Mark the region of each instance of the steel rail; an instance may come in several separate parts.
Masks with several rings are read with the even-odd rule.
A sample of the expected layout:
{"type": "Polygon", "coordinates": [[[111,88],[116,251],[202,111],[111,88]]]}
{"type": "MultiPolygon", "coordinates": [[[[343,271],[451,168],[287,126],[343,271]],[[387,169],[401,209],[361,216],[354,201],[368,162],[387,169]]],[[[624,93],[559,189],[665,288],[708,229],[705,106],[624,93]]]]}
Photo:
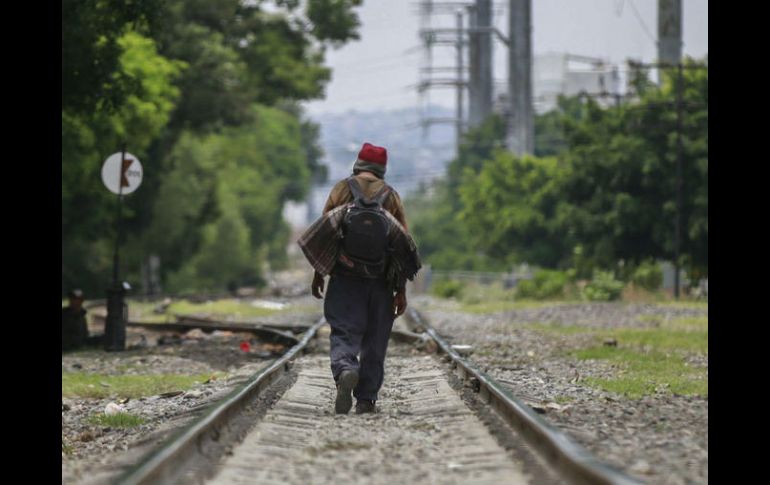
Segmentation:
{"type": "Polygon", "coordinates": [[[280,376],[289,369],[290,361],[305,350],[310,341],[325,322],[323,318],[308,329],[298,344],[293,347],[268,367],[258,372],[244,385],[213,406],[209,412],[175,434],[167,440],[159,447],[145,455],[141,460],[122,475],[114,482],[122,485],[171,483],[182,474],[184,468],[196,454],[201,453],[202,443],[208,439],[215,441],[219,439],[221,432],[247,405],[280,376]]]}
{"type": "Polygon", "coordinates": [[[231,325],[236,329],[246,326],[255,326],[285,332],[302,333],[308,330],[312,324],[305,324],[285,325],[261,321],[244,320],[240,321],[227,321],[220,319],[208,317],[203,317],[194,315],[173,313],[178,323],[187,323],[196,324],[200,323],[207,324],[214,324],[222,326],[231,325]]]}
{"type": "Polygon", "coordinates": [[[643,483],[600,461],[587,450],[547,423],[530,408],[517,399],[504,387],[491,377],[477,368],[471,362],[460,356],[446,340],[442,338],[420,313],[413,308],[409,308],[407,315],[412,322],[414,331],[425,332],[437,345],[438,349],[449,357],[459,377],[465,380],[469,380],[482,399],[489,404],[535,448],[548,463],[570,483],[589,484],[636,485],[643,483]]]}
{"type": "MultiPolygon", "coordinates": [[[[291,346],[296,345],[300,339],[289,330],[299,328],[309,329],[310,325],[290,327],[280,330],[275,327],[269,327],[259,323],[237,322],[233,323],[218,321],[196,321],[180,318],[175,322],[143,322],[130,320],[126,322],[126,328],[142,328],[155,331],[170,331],[185,332],[196,328],[207,331],[219,330],[223,331],[251,333],[258,337],[270,342],[291,346]]],[[[92,315],[93,322],[103,324],[105,320],[104,315],[92,315]]]]}

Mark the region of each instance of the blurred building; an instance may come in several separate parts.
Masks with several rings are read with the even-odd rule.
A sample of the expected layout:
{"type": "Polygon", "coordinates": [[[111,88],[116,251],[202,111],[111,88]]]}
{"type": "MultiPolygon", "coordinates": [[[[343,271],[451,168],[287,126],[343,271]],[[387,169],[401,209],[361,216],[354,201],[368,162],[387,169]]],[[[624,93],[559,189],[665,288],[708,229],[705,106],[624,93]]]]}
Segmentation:
{"type": "Polygon", "coordinates": [[[534,107],[537,114],[541,114],[556,108],[559,95],[572,96],[585,93],[593,97],[601,104],[608,105],[615,102],[615,96],[620,95],[620,85],[619,70],[617,66],[598,58],[593,58],[564,53],[549,53],[535,56],[533,74],[534,107]]]}
{"type": "MultiPolygon", "coordinates": [[[[602,105],[608,106],[616,102],[617,97],[621,95],[622,84],[618,66],[602,59],[576,55],[567,53],[548,53],[534,56],[533,79],[533,103],[536,114],[543,114],[556,108],[559,95],[573,96],[583,93],[589,95],[602,105]]],[[[507,82],[496,83],[494,111],[505,114],[507,108],[507,82]]]]}

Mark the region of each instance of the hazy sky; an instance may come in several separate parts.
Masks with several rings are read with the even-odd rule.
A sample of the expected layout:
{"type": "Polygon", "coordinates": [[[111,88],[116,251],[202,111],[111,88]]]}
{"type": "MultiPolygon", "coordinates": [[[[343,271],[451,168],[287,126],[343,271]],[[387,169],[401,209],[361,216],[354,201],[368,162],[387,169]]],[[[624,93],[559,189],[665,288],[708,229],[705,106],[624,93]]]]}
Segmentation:
{"type": "MultiPolygon", "coordinates": [[[[418,36],[420,24],[416,0],[364,0],[363,6],[357,9],[361,20],[360,39],[337,50],[329,49],[326,63],[333,68],[332,81],[327,85],[327,99],[306,104],[309,113],[339,112],[355,109],[360,111],[418,106],[418,96],[414,86],[418,80],[418,71],[423,55],[418,36]]],[[[533,50],[535,55],[548,52],[563,52],[601,58],[622,64],[628,58],[652,61],[656,57],[657,17],[657,0],[533,0],[533,50]]],[[[708,52],[708,0],[683,0],[683,36],[685,54],[700,58],[708,52]]],[[[507,78],[507,54],[504,45],[494,40],[494,69],[496,82],[507,78]]],[[[454,66],[455,52],[453,47],[439,46],[433,48],[434,66],[454,66]]],[[[508,27],[508,0],[495,0],[494,24],[507,35],[508,27]]],[[[449,107],[455,106],[455,91],[445,88],[431,90],[429,101],[449,107]]],[[[433,15],[433,27],[450,27],[454,25],[454,15],[433,15]]]]}

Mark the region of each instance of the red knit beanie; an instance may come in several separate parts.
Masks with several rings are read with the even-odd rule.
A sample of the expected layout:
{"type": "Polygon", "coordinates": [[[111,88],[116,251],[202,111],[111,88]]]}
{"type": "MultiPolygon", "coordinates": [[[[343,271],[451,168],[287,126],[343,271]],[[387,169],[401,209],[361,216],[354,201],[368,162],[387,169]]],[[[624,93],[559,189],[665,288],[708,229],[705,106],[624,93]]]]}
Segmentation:
{"type": "Polygon", "coordinates": [[[363,170],[372,172],[380,178],[384,178],[387,162],[387,150],[383,147],[379,147],[366,142],[360,151],[353,167],[354,172],[363,170]]]}

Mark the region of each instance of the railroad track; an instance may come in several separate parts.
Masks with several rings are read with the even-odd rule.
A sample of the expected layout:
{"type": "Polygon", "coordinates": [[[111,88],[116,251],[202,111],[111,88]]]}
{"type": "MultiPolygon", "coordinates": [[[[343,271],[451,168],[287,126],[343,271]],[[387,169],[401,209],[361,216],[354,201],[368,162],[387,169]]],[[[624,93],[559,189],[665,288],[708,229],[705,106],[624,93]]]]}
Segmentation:
{"type": "MultiPolygon", "coordinates": [[[[218,330],[223,331],[251,333],[265,341],[291,346],[296,345],[299,341],[295,334],[307,331],[311,325],[291,325],[285,326],[248,322],[233,322],[183,315],[174,315],[176,322],[146,322],[130,320],[126,322],[126,328],[141,328],[156,331],[162,331],[185,332],[196,328],[208,332],[218,330]]],[[[95,314],[91,317],[97,325],[105,325],[107,316],[95,314]]]]}
{"type": "Polygon", "coordinates": [[[511,395],[507,389],[466,360],[412,308],[405,319],[410,328],[394,331],[395,342],[419,342],[422,347],[437,353],[416,352],[414,345],[393,342],[386,364],[386,375],[376,415],[334,415],[333,406],[335,390],[324,339],[316,337],[328,330],[322,319],[307,330],[293,348],[212,408],[205,415],[175,434],[116,480],[119,484],[171,483],[383,483],[560,483],[633,484],[637,481],[604,464],[542,420],[534,411],[511,395]],[[463,395],[475,394],[476,406],[469,406],[463,395]],[[261,399],[272,392],[273,399],[261,399]]]}

